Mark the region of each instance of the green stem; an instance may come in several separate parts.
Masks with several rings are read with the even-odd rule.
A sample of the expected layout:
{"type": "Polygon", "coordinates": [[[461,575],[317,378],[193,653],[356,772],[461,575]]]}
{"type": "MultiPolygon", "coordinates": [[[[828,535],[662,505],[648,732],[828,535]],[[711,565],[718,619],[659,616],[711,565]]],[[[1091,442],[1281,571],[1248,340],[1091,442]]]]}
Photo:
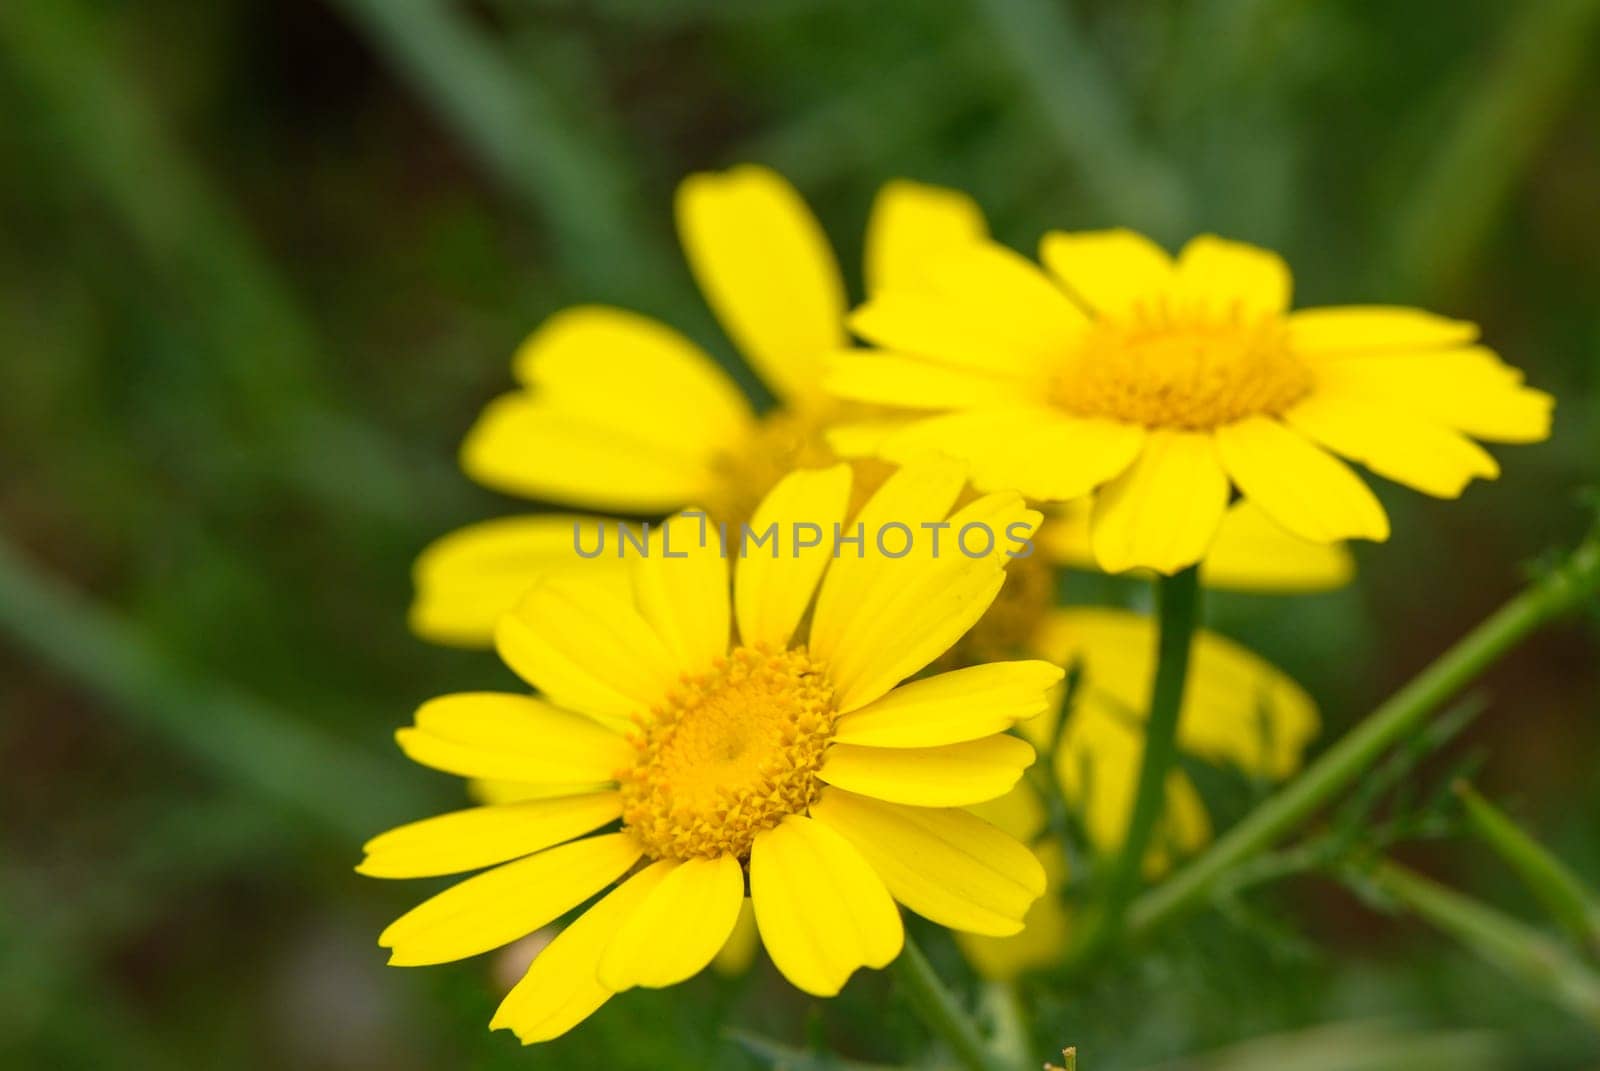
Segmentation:
{"type": "Polygon", "coordinates": [[[1136,892],[1150,842],[1164,810],[1167,779],[1178,757],[1177,732],[1199,603],[1198,568],[1193,566],[1160,581],[1157,594],[1159,626],[1156,666],[1137,787],[1126,837],[1109,873],[1099,911],[1089,917],[1074,955],[1075,960],[1095,953],[1119,935],[1127,905],[1136,892]]]}
{"type": "Polygon", "coordinates": [[[1463,806],[1470,828],[1492,848],[1514,871],[1551,916],[1591,955],[1600,950],[1600,903],[1567,865],[1463,780],[1452,787],[1463,806]]]}
{"type": "Polygon", "coordinates": [[[1436,709],[1537,628],[1583,604],[1600,588],[1600,534],[1588,538],[1561,564],[1515,596],[1360,723],[1290,783],[1217,840],[1207,852],[1168,881],[1141,896],[1129,911],[1128,937],[1141,938],[1200,902],[1227,872],[1273,845],[1369,768],[1390,747],[1417,728],[1436,709]]]}
{"type": "Polygon", "coordinates": [[[1600,1027],[1600,978],[1569,954],[1568,950],[1542,933],[1474,899],[1390,861],[1380,860],[1362,877],[1382,893],[1461,942],[1487,962],[1565,1007],[1592,1025],[1600,1027]]]}
{"type": "Polygon", "coordinates": [[[952,1052],[969,1071],[1002,1071],[1004,1066],[992,1056],[984,1044],[975,1024],[943,984],[912,937],[907,933],[903,950],[892,966],[901,989],[925,1025],[945,1042],[952,1052]]]}

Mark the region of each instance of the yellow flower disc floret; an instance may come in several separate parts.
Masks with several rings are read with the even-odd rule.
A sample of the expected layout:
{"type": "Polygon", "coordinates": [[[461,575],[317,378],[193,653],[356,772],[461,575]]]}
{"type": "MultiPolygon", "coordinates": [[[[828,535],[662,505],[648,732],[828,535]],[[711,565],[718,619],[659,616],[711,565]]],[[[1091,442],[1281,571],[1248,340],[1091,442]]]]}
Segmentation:
{"type": "Polygon", "coordinates": [[[825,467],[837,460],[822,438],[822,424],[814,415],[778,408],[761,417],[746,440],[715,457],[711,466],[717,478],[716,484],[707,494],[706,509],[713,520],[734,524],[748,521],[759,503],[781,478],[796,469],[825,467]]]}
{"type": "Polygon", "coordinates": [[[1055,402],[1075,414],[1104,417],[1154,428],[1211,429],[1254,415],[1278,415],[1306,396],[1313,384],[1310,371],[1291,351],[1285,321],[1275,314],[1252,314],[1236,307],[1224,310],[1184,309],[1166,300],[1139,303],[1125,316],[1102,316],[1092,325],[1053,383],[1055,402]]]}
{"type": "Polygon", "coordinates": [[[624,823],[653,858],[678,859],[730,855],[747,860],[756,834],[778,825],[786,816],[805,813],[822,788],[817,776],[837,715],[833,688],[823,668],[801,647],[777,653],[761,647],[738,647],[704,674],[685,679],[637,728],[632,737],[636,757],[633,767],[620,773],[624,823]]]}

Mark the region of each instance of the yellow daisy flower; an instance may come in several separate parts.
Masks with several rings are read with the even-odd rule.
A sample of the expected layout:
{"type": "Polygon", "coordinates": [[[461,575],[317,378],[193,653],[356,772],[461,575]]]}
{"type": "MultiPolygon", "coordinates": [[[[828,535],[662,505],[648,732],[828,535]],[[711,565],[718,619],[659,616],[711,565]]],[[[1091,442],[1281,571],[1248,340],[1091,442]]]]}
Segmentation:
{"type": "Polygon", "coordinates": [[[1405,307],[1334,307],[1290,311],[1290,271],[1276,254],[1212,236],[1195,238],[1174,258],[1137,233],[1118,231],[1048,234],[1040,247],[1046,272],[996,243],[974,242],[959,253],[928,257],[915,284],[880,291],[851,317],[852,330],[881,349],[837,357],[825,383],[839,397],[921,411],[906,427],[853,438],[891,462],[937,449],[968,462],[979,490],[1014,489],[1037,501],[1060,502],[1093,495],[1092,547],[1100,566],[1111,573],[1142,565],[1169,574],[1200,560],[1216,534],[1234,489],[1282,527],[1305,540],[1387,539],[1388,517],[1369,487],[1336,454],[1361,462],[1377,474],[1438,497],[1456,497],[1473,477],[1496,477],[1496,461],[1473,440],[1532,443],[1548,436],[1553,400],[1480,344],[1476,326],[1405,307]]]}
{"type": "MultiPolygon", "coordinates": [[[[653,533],[650,556],[630,558],[625,589],[572,572],[545,576],[501,619],[496,636],[500,656],[542,696],[487,693],[444,696],[423,706],[398,743],[413,761],[460,776],[538,787],[534,798],[477,807],[402,827],[370,841],[360,871],[378,877],[423,877],[491,867],[426,901],[393,923],[380,938],[396,965],[438,964],[502,947],[610,889],[542,949],[491,1023],[531,1043],[561,1035],[628,987],[674,985],[706,967],[735,934],[747,891],[759,939],[779,971],[805,992],[832,996],[859,967],[885,967],[900,951],[904,934],[895,902],[951,928],[993,935],[1013,934],[1046,880],[1031,851],[963,808],[1008,792],[1033,757],[1032,746],[1003,730],[1043,711],[1062,670],[1043,661],[996,663],[899,683],[924,668],[981,617],[1004,579],[1004,544],[981,557],[931,553],[921,541],[904,557],[889,557],[870,534],[889,525],[984,524],[996,531],[1030,531],[1040,518],[1013,492],[990,494],[952,512],[964,481],[957,465],[933,462],[908,466],[887,480],[854,517],[867,540],[830,558],[830,544],[773,556],[759,549],[740,559],[730,586],[728,560],[694,514],[679,514],[653,533]]],[[[756,510],[754,525],[796,532],[803,521],[830,531],[850,515],[851,469],[839,465],[785,477],[756,510]]]]}
{"type": "MultiPolygon", "coordinates": [[[[690,266],[712,310],[740,352],[778,399],[778,406],[759,417],[734,381],[699,347],[663,323],[617,308],[584,305],[554,314],[518,349],[512,365],[521,387],[491,402],[465,439],[460,459],[468,476],[491,489],[569,507],[638,516],[671,513],[695,502],[721,521],[742,522],[779,478],[796,468],[825,466],[838,460],[820,436],[840,407],[819,388],[826,357],[850,345],[845,329],[846,287],[825,235],[794,187],[765,167],[745,166],[687,178],[677,193],[677,227],[690,266]]],[[[417,560],[411,624],[417,634],[437,642],[483,647],[491,641],[495,622],[542,570],[571,564],[574,523],[594,532],[598,518],[569,514],[501,518],[463,528],[429,546],[417,560]]],[[[865,240],[868,294],[899,284],[939,247],[965,243],[986,233],[977,207],[962,194],[902,181],[887,184],[876,199],[865,240]]]]}
{"type": "MultiPolygon", "coordinates": [[[[1056,748],[1054,776],[1094,850],[1109,856],[1123,844],[1132,810],[1143,744],[1143,719],[1148,709],[1156,646],[1156,622],[1137,613],[1108,609],[1071,609],[1054,612],[1035,638],[1032,653],[1059,664],[1077,664],[1081,679],[1056,748]]],[[[1179,747],[1188,755],[1265,780],[1284,781],[1295,773],[1320,724],[1316,706],[1304,690],[1270,664],[1222,636],[1203,631],[1196,633],[1178,731],[1179,747]]],[[[1045,829],[1046,809],[1033,785],[1023,781],[1006,796],[973,810],[1034,848],[1049,878],[1050,889],[1030,910],[1023,933],[1008,937],[962,934],[957,937],[973,966],[988,977],[1003,978],[1060,961],[1071,928],[1068,911],[1059,894],[1067,873],[1059,842],[1045,829]]],[[[1168,775],[1165,813],[1144,864],[1148,876],[1160,875],[1178,858],[1200,849],[1212,836],[1206,809],[1188,776],[1176,769],[1168,775]]],[[[1024,735],[1045,751],[1056,737],[1058,708],[1055,704],[1020,727],[1024,735]]]]}

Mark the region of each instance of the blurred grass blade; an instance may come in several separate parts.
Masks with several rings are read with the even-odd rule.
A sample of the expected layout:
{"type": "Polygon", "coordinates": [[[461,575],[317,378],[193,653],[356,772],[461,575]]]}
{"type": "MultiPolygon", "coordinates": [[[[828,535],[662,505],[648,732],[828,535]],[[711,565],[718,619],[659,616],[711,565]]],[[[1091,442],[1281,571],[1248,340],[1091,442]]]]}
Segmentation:
{"type": "Polygon", "coordinates": [[[1398,904],[1453,937],[1476,954],[1528,988],[1561,1005],[1594,1028],[1600,1031],[1600,977],[1569,953],[1567,949],[1536,930],[1480,902],[1395,863],[1383,859],[1366,872],[1352,877],[1358,884],[1398,904]]]}
{"type": "Polygon", "coordinates": [[[1526,170],[1564,104],[1585,79],[1586,61],[1597,46],[1600,0],[1529,0],[1503,9],[1511,23],[1501,53],[1487,64],[1477,56],[1465,56],[1463,76],[1470,88],[1451,127],[1440,135],[1431,158],[1422,168],[1411,195],[1397,202],[1391,230],[1395,237],[1391,263],[1403,292],[1427,299],[1462,279],[1515,183],[1526,170]]]}
{"type": "Polygon", "coordinates": [[[1453,788],[1464,808],[1470,827],[1482,839],[1512,868],[1549,914],[1591,954],[1600,953],[1600,906],[1593,894],[1564,863],[1464,781],[1457,781],[1453,788]]]}
{"type": "Polygon", "coordinates": [[[1190,226],[1188,194],[1177,171],[1149,146],[1141,143],[1128,103],[1095,49],[1082,36],[1069,11],[1046,0],[979,0],[979,5],[1003,50],[1007,52],[1066,159],[1076,167],[1105,218],[1102,223],[1132,226],[1172,242],[1186,236],[1190,226]]]}
{"type": "Polygon", "coordinates": [[[397,446],[337,404],[323,378],[320,344],[290,290],[237,215],[165,131],[143,93],[117,69],[102,25],[79,0],[54,0],[48,4],[0,3],[0,61],[14,70],[30,107],[30,121],[45,127],[49,149],[71,165],[72,177],[85,177],[154,265],[158,276],[180,296],[181,315],[194,318],[206,340],[206,352],[190,362],[197,381],[213,382],[214,416],[243,455],[259,450],[251,474],[292,484],[344,515],[359,509],[390,521],[413,514],[417,471],[428,472],[426,460],[400,459],[397,446]],[[342,465],[328,466],[329,451],[337,451],[342,465]]]}
{"type": "Polygon", "coordinates": [[[724,1030],[724,1035],[752,1057],[779,1071],[906,1071],[898,1066],[845,1060],[827,1051],[810,1051],[787,1045],[754,1032],[736,1028],[724,1030]]]}
{"type": "Polygon", "coordinates": [[[985,79],[982,60],[987,59],[981,42],[963,34],[955,40],[885,65],[798,115],[761,132],[735,150],[734,159],[761,160],[804,188],[851,177],[852,172],[900,174],[908,170],[904,162],[919,141],[935,141],[937,128],[960,110],[998,93],[985,79]]]}
{"type": "Polygon", "coordinates": [[[335,5],[348,15],[414,85],[441,120],[463,140],[496,180],[535,212],[555,236],[558,255],[566,272],[594,295],[616,301],[641,301],[645,295],[658,294],[681,274],[655,231],[634,217],[632,184],[626,168],[560,104],[559,88],[540,81],[543,72],[514,67],[490,35],[459,7],[443,0],[336,0],[335,5]]]}
{"type": "Polygon", "coordinates": [[[399,818],[426,813],[433,801],[413,782],[398,775],[399,765],[386,765],[319,732],[265,703],[181,671],[127,624],[39,574],[6,542],[0,539],[0,629],[19,647],[93,691],[129,717],[131,723],[191,757],[224,785],[248,789],[299,813],[314,826],[348,839],[366,838],[399,818]]]}
{"type": "Polygon", "coordinates": [[[1274,1034],[1160,1066],[1150,1071],[1484,1071],[1504,1067],[1505,1044],[1488,1031],[1413,1032],[1383,1021],[1354,1021],[1321,1025],[1290,1033],[1274,1034]]]}

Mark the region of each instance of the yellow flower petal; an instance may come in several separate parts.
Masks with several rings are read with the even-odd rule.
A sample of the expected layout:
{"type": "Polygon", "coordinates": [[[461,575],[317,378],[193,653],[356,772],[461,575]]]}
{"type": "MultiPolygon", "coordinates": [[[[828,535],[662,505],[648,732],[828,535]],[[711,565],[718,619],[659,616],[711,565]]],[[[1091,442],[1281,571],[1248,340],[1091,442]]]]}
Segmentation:
{"type": "Polygon", "coordinates": [[[1418,416],[1486,441],[1521,443],[1539,442],[1549,436],[1554,399],[1544,392],[1523,386],[1521,372],[1501,362],[1493,352],[1478,346],[1454,350],[1340,357],[1317,362],[1315,372],[1319,390],[1364,398],[1402,408],[1418,416]]]}
{"type": "MultiPolygon", "coordinates": [[[[1315,543],[1293,536],[1251,501],[1239,499],[1226,511],[1201,565],[1201,584],[1209,589],[1266,592],[1312,592],[1335,589],[1348,583],[1354,574],[1354,561],[1344,544],[1315,543]]],[[[1091,548],[1090,525],[1093,503],[1086,498],[1061,504],[1046,516],[1035,539],[1036,550],[1052,562],[1073,568],[1100,570],[1091,548]]]]}
{"type": "Polygon", "coordinates": [[[796,987],[815,996],[835,996],[858,967],[883,968],[900,953],[904,935],[900,916],[887,889],[859,853],[838,833],[811,819],[791,815],[778,826],[756,836],[749,867],[751,898],[761,939],[777,969],[796,987]]]}
{"type": "Polygon", "coordinates": [[[642,618],[653,628],[682,672],[700,672],[710,667],[713,660],[727,653],[730,636],[729,573],[716,530],[704,515],[678,515],[661,523],[651,534],[647,553],[628,559],[634,601],[642,618]]]}
{"type": "Polygon", "coordinates": [[[576,785],[568,784],[549,785],[490,778],[474,778],[467,782],[467,797],[476,803],[487,806],[602,792],[615,786],[615,779],[612,775],[604,781],[576,785]]]}
{"type": "Polygon", "coordinates": [[[491,1022],[491,1029],[511,1029],[525,1045],[560,1037],[592,1014],[614,994],[597,980],[599,958],[625,920],[665,877],[671,864],[658,863],[639,871],[586,911],[540,952],[524,977],[503,1000],[491,1022]]]}
{"type": "Polygon", "coordinates": [[[1474,477],[1495,478],[1500,470],[1493,458],[1474,442],[1453,430],[1412,417],[1399,408],[1342,395],[1319,393],[1286,412],[1284,419],[1292,427],[1347,458],[1361,462],[1377,474],[1436,497],[1457,498],[1474,477]]]}
{"type": "Polygon", "coordinates": [[[1188,307],[1205,308],[1216,314],[1230,315],[1240,313],[1252,316],[1280,314],[1288,310],[1293,285],[1289,268],[1278,254],[1254,246],[1203,234],[1189,241],[1177,259],[1175,284],[1176,296],[1188,307]]]}
{"type": "Polygon", "coordinates": [[[597,412],[573,412],[522,391],[500,396],[487,406],[463,443],[460,463],[469,477],[492,489],[533,499],[564,503],[586,508],[639,513],[664,512],[702,498],[717,478],[710,464],[716,448],[698,441],[698,428],[688,411],[662,409],[679,425],[649,438],[644,429],[608,426],[597,412]]]}
{"type": "Polygon", "coordinates": [[[998,376],[970,368],[957,367],[880,351],[844,350],[828,358],[823,385],[833,396],[912,409],[964,409],[985,406],[1026,404],[1034,394],[1033,388],[1022,380],[998,376]]]}
{"type": "Polygon", "coordinates": [[[923,747],[962,742],[1004,731],[1016,722],[1038,714],[1050,703],[1051,689],[1063,679],[1062,669],[1044,661],[1019,661],[987,664],[952,671],[900,686],[879,699],[838,719],[832,739],[837,743],[884,747],[923,747]]]}
{"type": "Polygon", "coordinates": [[[682,445],[686,439],[709,446],[737,444],[752,429],[753,411],[738,387],[710,356],[679,333],[657,321],[622,309],[602,306],[578,306],[554,314],[521,345],[513,359],[513,373],[542,400],[557,402],[565,412],[594,414],[611,428],[651,430],[651,439],[682,445]]]}
{"type": "Polygon", "coordinates": [[[1041,240],[1040,257],[1047,268],[1085,307],[1095,312],[1113,315],[1125,314],[1141,301],[1148,301],[1152,295],[1166,291],[1173,279],[1173,262],[1169,255],[1152,241],[1129,229],[1085,232],[1050,232],[1041,240]]]}
{"type": "Polygon", "coordinates": [[[463,872],[531,854],[589,832],[621,816],[620,796],[614,791],[595,794],[537,800],[466,809],[401,826],[368,841],[364,847],[365,857],[356,870],[368,876],[387,878],[425,877],[463,872]]]}
{"type": "Polygon", "coordinates": [[[497,626],[496,645],[500,656],[516,673],[560,705],[604,720],[626,730],[631,715],[655,705],[681,674],[656,632],[635,608],[602,585],[577,576],[544,577],[497,626]]]}
{"type": "MultiPolygon", "coordinates": [[[[1022,843],[1033,843],[1045,829],[1048,815],[1038,793],[1024,780],[1003,796],[964,808],[1022,843]]],[[[1020,727],[1025,738],[1041,747],[1048,746],[1051,733],[1035,735],[1033,728],[1047,721],[1054,722],[1053,712],[1045,712],[1020,727]]]]}
{"type": "Polygon", "coordinates": [[[434,698],[417,710],[414,728],[400,729],[395,736],[405,754],[419,764],[462,776],[514,781],[525,784],[581,785],[611,781],[617,770],[631,762],[632,752],[624,737],[592,720],[529,696],[504,693],[460,693],[434,698]]]}
{"type": "Polygon", "coordinates": [[[1479,332],[1476,324],[1450,319],[1417,309],[1386,306],[1344,306],[1304,309],[1291,312],[1288,317],[1290,344],[1297,353],[1325,356],[1380,351],[1415,351],[1427,348],[1463,345],[1476,341],[1479,332]]]}
{"type": "Polygon", "coordinates": [[[615,880],[637,860],[642,850],[628,833],[616,833],[572,842],[496,868],[459,883],[417,906],[390,925],[379,937],[380,946],[392,949],[390,965],[413,966],[447,962],[498,948],[544,926],[615,880]]]}
{"type": "Polygon", "coordinates": [[[740,640],[744,645],[767,644],[776,650],[786,649],[832,557],[834,525],[843,521],[848,509],[852,481],[850,466],[842,464],[823,470],[794,472],[782,479],[764,499],[749,524],[758,535],[777,525],[777,540],[788,540],[788,547],[774,546],[772,556],[759,549],[739,561],[736,572],[734,598],[740,640]],[[818,545],[795,548],[797,542],[811,542],[812,531],[801,532],[794,527],[798,523],[814,524],[822,530],[818,545]]]}
{"type": "MultiPolygon", "coordinates": [[[[1142,730],[1127,720],[1124,711],[1101,695],[1087,694],[1078,702],[1064,731],[1055,769],[1064,794],[1078,815],[1090,842],[1102,854],[1114,854],[1124,842],[1131,815],[1144,743],[1142,730]]],[[[1142,866],[1147,877],[1155,877],[1169,868],[1176,857],[1190,853],[1210,839],[1210,822],[1191,781],[1181,771],[1173,770],[1166,780],[1165,808],[1142,866]]]]}
{"type": "Polygon", "coordinates": [[[1025,257],[996,242],[984,241],[961,246],[931,259],[924,271],[931,291],[956,303],[963,308],[988,317],[988,331],[1008,340],[1008,344],[1048,356],[1059,356],[1061,346],[1079,338],[1090,322],[1081,310],[1042,269],[1025,257]]]}
{"type": "Polygon", "coordinates": [[[1052,966],[1060,962],[1067,948],[1072,919],[1058,892],[1067,879],[1067,865],[1064,853],[1059,843],[1051,841],[1040,845],[1034,853],[1046,876],[1048,890],[1030,906],[1024,920],[1022,932],[1008,937],[996,937],[970,933],[955,933],[957,944],[977,972],[986,979],[1008,981],[1029,970],[1052,966]]]}
{"type": "Polygon", "coordinates": [[[883,440],[879,456],[902,464],[930,453],[942,453],[968,464],[972,484],[982,491],[1014,490],[1039,501],[1062,501],[1081,497],[1125,471],[1137,458],[1147,437],[1144,428],[1100,418],[1077,418],[1037,408],[986,408],[917,420],[883,440]]]}
{"type": "Polygon", "coordinates": [[[679,186],[676,208],[680,240],[702,292],[728,334],[774,392],[793,404],[811,404],[816,398],[822,356],[846,344],[843,322],[846,303],[843,281],[824,233],[795,189],[779,175],[763,167],[744,165],[719,174],[694,174],[679,186]]]}
{"type": "Polygon", "coordinates": [[[870,599],[884,599],[893,574],[906,572],[885,567],[896,563],[885,558],[877,544],[876,534],[888,524],[896,523],[915,526],[924,521],[943,521],[963,487],[964,477],[960,465],[951,462],[922,460],[894,472],[866,502],[843,533],[847,536],[859,530],[865,534],[862,547],[842,546],[829,565],[817,594],[817,603],[810,632],[810,647],[829,662],[838,651],[841,634],[870,599]]]}
{"type": "Polygon", "coordinates": [[[929,260],[945,250],[987,238],[988,228],[980,207],[968,196],[960,191],[903,180],[886,182],[877,195],[867,226],[865,241],[865,276],[869,295],[897,287],[914,287],[919,283],[922,270],[929,260]]]}
{"type": "Polygon", "coordinates": [[[606,576],[608,582],[626,585],[626,570],[613,552],[590,560],[582,558],[575,549],[576,538],[586,550],[593,550],[598,532],[617,523],[606,518],[553,514],[500,518],[463,527],[431,543],[418,557],[413,570],[416,593],[408,616],[411,629],[422,638],[435,642],[474,647],[490,647],[497,618],[511,609],[539,576],[552,570],[583,568],[606,576]]]}
{"type": "MultiPolygon", "coordinates": [[[[837,709],[845,714],[876,699],[941,655],[974,625],[999,592],[1010,553],[1030,536],[1040,517],[1012,493],[983,497],[949,518],[942,550],[934,548],[935,531],[922,526],[941,521],[940,513],[894,513],[894,520],[910,529],[915,543],[905,558],[884,561],[878,553],[875,524],[865,525],[872,553],[864,561],[836,560],[821,592],[824,601],[841,566],[867,565],[867,575],[842,604],[820,601],[812,632],[812,647],[828,664],[837,695],[837,709]]],[[[876,516],[876,496],[862,512],[862,517],[876,516]]],[[[850,590],[836,584],[835,593],[850,590]]]]}
{"type": "Polygon", "coordinates": [[[744,898],[744,874],[737,859],[726,855],[713,858],[696,858],[673,864],[666,876],[624,920],[602,956],[598,967],[601,985],[616,992],[637,986],[660,988],[686,980],[707,966],[732,933],[744,898]]]}
{"type": "Polygon", "coordinates": [[[824,437],[829,448],[838,457],[851,460],[876,456],[886,438],[905,427],[905,421],[898,419],[863,421],[835,425],[826,431],[824,437]]]}
{"type": "Polygon", "coordinates": [[[1093,550],[1101,569],[1115,574],[1134,567],[1146,567],[1169,575],[1198,561],[1206,553],[1216,534],[1229,499],[1230,486],[1209,434],[1166,430],[1151,431],[1140,457],[1127,471],[1100,490],[1095,499],[1092,527],[1093,550]]]}
{"type": "MultiPolygon", "coordinates": [[[[1191,665],[1179,722],[1179,740],[1186,752],[1211,761],[1232,763],[1254,776],[1282,779],[1294,771],[1320,723],[1314,702],[1294,681],[1261,658],[1220,635],[1202,630],[1196,634],[1191,651],[1191,665]]],[[[1118,710],[1120,719],[1136,729],[1148,711],[1158,631],[1152,618],[1126,611],[1103,609],[1076,609],[1053,612],[1034,636],[1039,655],[1064,664],[1079,663],[1081,671],[1080,693],[1097,697],[1118,710]]]]}
{"type": "Polygon", "coordinates": [[[996,827],[963,810],[910,807],[877,801],[830,787],[812,807],[812,817],[840,833],[856,847],[880,877],[893,897],[917,914],[953,929],[995,935],[1018,933],[1029,906],[1045,891],[1045,874],[1031,851],[996,827]]]}
{"type": "Polygon", "coordinates": [[[1031,744],[1012,736],[998,734],[974,740],[931,748],[880,748],[841,744],[831,746],[818,777],[828,784],[876,799],[925,807],[958,807],[995,798],[1009,791],[1036,755],[1031,744]]]}
{"type": "Polygon", "coordinates": [[[1239,500],[1226,512],[1210,549],[1201,566],[1200,582],[1207,588],[1268,592],[1308,592],[1330,590],[1345,586],[1354,575],[1355,567],[1351,554],[1343,544],[1314,543],[1293,536],[1250,500],[1239,500]]]}
{"type": "MultiPolygon", "coordinates": [[[[1024,325],[1000,321],[984,306],[930,290],[892,290],[877,295],[850,315],[849,326],[855,334],[887,350],[923,359],[926,363],[1042,387],[1053,360],[1072,345],[1080,329],[1073,329],[1057,337],[1041,338],[1041,333],[1024,325]]],[[[895,405],[893,397],[869,399],[895,405]]],[[[865,386],[856,385],[856,393],[865,394],[865,386]]]]}
{"type": "Polygon", "coordinates": [[[750,968],[759,945],[759,937],[751,901],[746,896],[742,901],[738,917],[732,932],[712,962],[713,970],[725,977],[734,977],[742,974],[750,968]]]}
{"type": "Polygon", "coordinates": [[[1315,541],[1330,542],[1348,538],[1388,539],[1388,517],[1370,489],[1346,465],[1275,420],[1255,416],[1216,430],[1216,444],[1224,467],[1241,492],[1292,534],[1315,541]]]}

